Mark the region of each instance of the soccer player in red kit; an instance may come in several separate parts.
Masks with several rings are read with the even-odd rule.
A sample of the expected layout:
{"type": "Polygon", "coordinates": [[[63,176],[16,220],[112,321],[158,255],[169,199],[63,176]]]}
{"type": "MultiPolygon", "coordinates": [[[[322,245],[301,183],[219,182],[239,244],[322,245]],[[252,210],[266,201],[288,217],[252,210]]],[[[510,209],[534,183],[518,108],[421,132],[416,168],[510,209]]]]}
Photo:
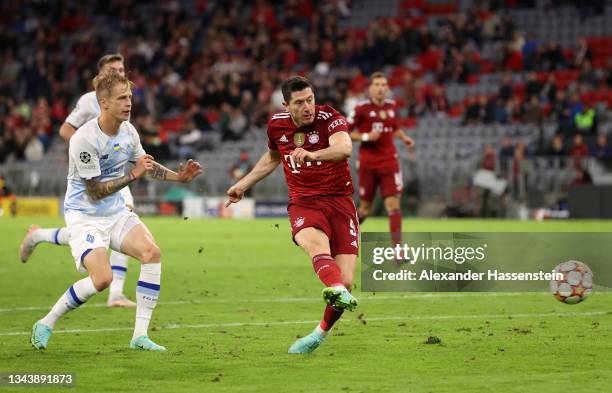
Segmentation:
{"type": "Polygon", "coordinates": [[[353,310],[357,305],[357,301],[351,294],[359,240],[357,212],[351,196],[353,188],[348,161],[352,148],[347,122],[343,116],[330,106],[316,105],[312,85],[306,78],[295,76],[284,81],[281,87],[286,111],[274,114],[268,122],[268,149],[250,172],[227,191],[229,199],[226,205],[239,201],[247,190],[271,173],[282,163],[289,192],[288,212],[294,242],[310,256],[316,274],[326,287],[323,291],[323,298],[327,303],[322,320],[312,333],[296,341],[289,349],[289,353],[310,353],[324,341],[334,324],[341,316],[344,310],[353,310]]]}
{"type": "Polygon", "coordinates": [[[370,76],[369,94],[371,98],[357,104],[354,111],[347,119],[352,130],[350,139],[361,142],[359,153],[359,185],[360,203],[358,212],[360,223],[370,214],[377,187],[380,186],[386,210],[388,214],[393,243],[398,245],[401,241],[402,219],[400,207],[400,197],[403,185],[402,175],[393,138],[397,135],[409,148],[415,143],[398,126],[396,105],[394,101],[387,98],[389,88],[386,76],[381,72],[376,72],[370,76]]]}

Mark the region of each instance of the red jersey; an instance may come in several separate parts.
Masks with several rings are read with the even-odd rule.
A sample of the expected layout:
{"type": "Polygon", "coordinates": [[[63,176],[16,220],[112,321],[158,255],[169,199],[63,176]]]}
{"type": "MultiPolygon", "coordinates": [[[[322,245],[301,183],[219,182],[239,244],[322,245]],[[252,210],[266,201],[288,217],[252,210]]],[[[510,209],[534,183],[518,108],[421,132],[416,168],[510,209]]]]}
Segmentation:
{"type": "Polygon", "coordinates": [[[349,126],[361,133],[368,133],[373,131],[380,132],[379,140],[366,142],[361,142],[359,153],[359,162],[360,168],[375,169],[386,169],[394,171],[399,167],[396,149],[394,143],[394,133],[398,128],[396,108],[395,100],[386,99],[382,106],[377,105],[370,100],[366,100],[357,104],[354,111],[354,115],[349,117],[349,126]]]}
{"type": "Polygon", "coordinates": [[[308,162],[302,165],[296,165],[289,154],[299,147],[312,152],[329,147],[329,137],[338,132],[349,132],[346,120],[341,114],[328,105],[317,106],[313,123],[299,128],[295,124],[288,112],[275,113],[268,122],[268,149],[279,151],[289,191],[290,199],[313,196],[351,195],[354,190],[352,182],[348,160],[334,161],[320,161],[308,162]]]}

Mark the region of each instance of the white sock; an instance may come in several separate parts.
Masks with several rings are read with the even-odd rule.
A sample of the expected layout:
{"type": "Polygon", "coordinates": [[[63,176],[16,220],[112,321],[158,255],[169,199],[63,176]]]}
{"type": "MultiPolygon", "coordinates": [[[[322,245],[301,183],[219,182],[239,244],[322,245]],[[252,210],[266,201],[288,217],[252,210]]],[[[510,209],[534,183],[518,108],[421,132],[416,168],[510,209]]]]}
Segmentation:
{"type": "Polygon", "coordinates": [[[32,238],[36,244],[43,242],[51,243],[59,245],[69,245],[69,237],[67,228],[63,227],[61,228],[42,228],[37,230],[32,233],[32,238]]]}
{"type": "Polygon", "coordinates": [[[84,303],[92,296],[98,292],[94,286],[93,282],[90,277],[87,277],[74,283],[58,300],[47,315],[39,321],[53,328],[58,319],[69,311],[70,311],[78,307],[84,303]]]}
{"type": "Polygon", "coordinates": [[[109,299],[123,295],[123,292],[127,270],[128,261],[129,257],[126,255],[113,250],[110,255],[110,262],[112,270],[113,275],[113,279],[110,285],[109,290],[109,299]]]}
{"type": "Polygon", "coordinates": [[[141,270],[136,290],[136,304],[137,302],[135,327],[133,335],[133,339],[147,334],[149,324],[153,310],[157,304],[160,288],[161,263],[141,264],[141,270]]]}
{"type": "Polygon", "coordinates": [[[331,331],[333,329],[331,329],[327,331],[323,330],[320,325],[317,325],[317,326],[314,331],[316,334],[322,337],[327,337],[327,336],[331,331]]]}

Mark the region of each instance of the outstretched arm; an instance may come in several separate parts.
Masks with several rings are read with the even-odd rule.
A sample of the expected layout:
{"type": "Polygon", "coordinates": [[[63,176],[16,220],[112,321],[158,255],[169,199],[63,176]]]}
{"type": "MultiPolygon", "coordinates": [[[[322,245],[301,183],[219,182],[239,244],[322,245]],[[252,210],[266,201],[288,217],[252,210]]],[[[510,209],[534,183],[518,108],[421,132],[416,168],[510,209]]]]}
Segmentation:
{"type": "Polygon", "coordinates": [[[86,191],[87,195],[93,200],[96,201],[104,198],[118,191],[131,183],[138,178],[142,177],[147,171],[152,170],[155,163],[152,156],[148,155],[144,155],[138,159],[134,168],[127,174],[117,179],[102,182],[95,178],[91,179],[85,179],[86,191]]]}
{"type": "Polygon", "coordinates": [[[147,172],[150,177],[157,180],[168,181],[173,181],[185,183],[189,183],[196,177],[202,173],[202,168],[200,164],[190,159],[185,165],[179,163],[179,169],[177,173],[156,162],[152,162],[152,168],[147,172]]]}
{"type": "Polygon", "coordinates": [[[278,166],[281,160],[279,150],[270,150],[265,153],[262,156],[251,171],[235,184],[227,190],[228,200],[226,203],[226,207],[241,200],[245,192],[258,182],[273,172],[278,166]]]}

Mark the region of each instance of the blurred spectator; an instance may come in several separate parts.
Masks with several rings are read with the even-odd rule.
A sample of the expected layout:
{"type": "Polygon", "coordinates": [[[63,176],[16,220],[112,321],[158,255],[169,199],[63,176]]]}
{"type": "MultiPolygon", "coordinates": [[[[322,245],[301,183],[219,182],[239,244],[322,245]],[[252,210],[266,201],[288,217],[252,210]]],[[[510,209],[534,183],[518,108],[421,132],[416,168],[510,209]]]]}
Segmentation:
{"type": "Polygon", "coordinates": [[[592,62],[592,53],[588,45],[586,37],[580,37],[578,41],[578,46],[575,53],[574,62],[574,66],[579,69],[582,68],[583,64],[588,61],[588,62],[592,62]]]}
{"type": "MultiPolygon", "coordinates": [[[[244,177],[248,173],[250,172],[253,167],[248,152],[245,150],[241,150],[238,160],[233,164],[230,170],[230,175],[232,179],[233,183],[235,183],[244,177]]],[[[251,195],[253,191],[249,190],[244,194],[248,197],[252,196],[251,195]]]]}
{"type": "Polygon", "coordinates": [[[556,79],[554,74],[550,74],[547,79],[545,83],[542,87],[539,93],[540,98],[541,102],[554,104],[557,99],[557,90],[556,79]]]}
{"type": "Polygon", "coordinates": [[[589,156],[589,151],[588,146],[584,143],[583,136],[577,133],[574,137],[572,145],[569,152],[569,156],[573,159],[575,169],[576,168],[581,168],[583,159],[589,156]]]}
{"type": "Polygon", "coordinates": [[[607,134],[600,133],[597,137],[595,145],[591,151],[592,156],[596,158],[601,160],[608,161],[612,160],[612,149],[608,142],[607,134]]]}
{"type": "Polygon", "coordinates": [[[582,63],[578,80],[583,86],[585,88],[593,88],[597,86],[598,82],[598,77],[593,69],[590,61],[587,60],[582,63]]]}
{"type": "Polygon", "coordinates": [[[575,126],[577,131],[584,134],[594,134],[597,132],[598,120],[596,110],[592,106],[588,105],[584,105],[582,110],[574,115],[575,126]]]}
{"type": "Polygon", "coordinates": [[[532,96],[539,97],[542,87],[538,80],[535,72],[531,72],[527,74],[527,82],[525,88],[525,96],[526,100],[530,100],[532,96]]]}
{"type": "Polygon", "coordinates": [[[540,103],[538,96],[533,95],[524,105],[523,110],[523,116],[522,120],[526,123],[541,124],[543,117],[542,109],[540,103]]]}
{"type": "Polygon", "coordinates": [[[480,164],[480,168],[483,169],[495,172],[497,163],[497,155],[493,147],[490,143],[486,143],[483,147],[483,152],[482,158],[480,164]]]}
{"type": "Polygon", "coordinates": [[[508,136],[502,136],[500,143],[499,157],[500,165],[500,169],[503,177],[507,176],[510,167],[510,163],[514,155],[514,147],[511,140],[508,136]]]}
{"type": "Polygon", "coordinates": [[[566,62],[561,50],[556,42],[552,41],[544,47],[542,51],[540,56],[541,60],[541,64],[540,69],[548,71],[554,71],[560,69],[565,68],[566,62]]]}
{"type": "Polygon", "coordinates": [[[247,122],[246,118],[239,108],[233,108],[227,103],[223,103],[221,106],[221,118],[219,123],[222,134],[222,141],[237,141],[242,139],[247,127],[247,122]]]}

